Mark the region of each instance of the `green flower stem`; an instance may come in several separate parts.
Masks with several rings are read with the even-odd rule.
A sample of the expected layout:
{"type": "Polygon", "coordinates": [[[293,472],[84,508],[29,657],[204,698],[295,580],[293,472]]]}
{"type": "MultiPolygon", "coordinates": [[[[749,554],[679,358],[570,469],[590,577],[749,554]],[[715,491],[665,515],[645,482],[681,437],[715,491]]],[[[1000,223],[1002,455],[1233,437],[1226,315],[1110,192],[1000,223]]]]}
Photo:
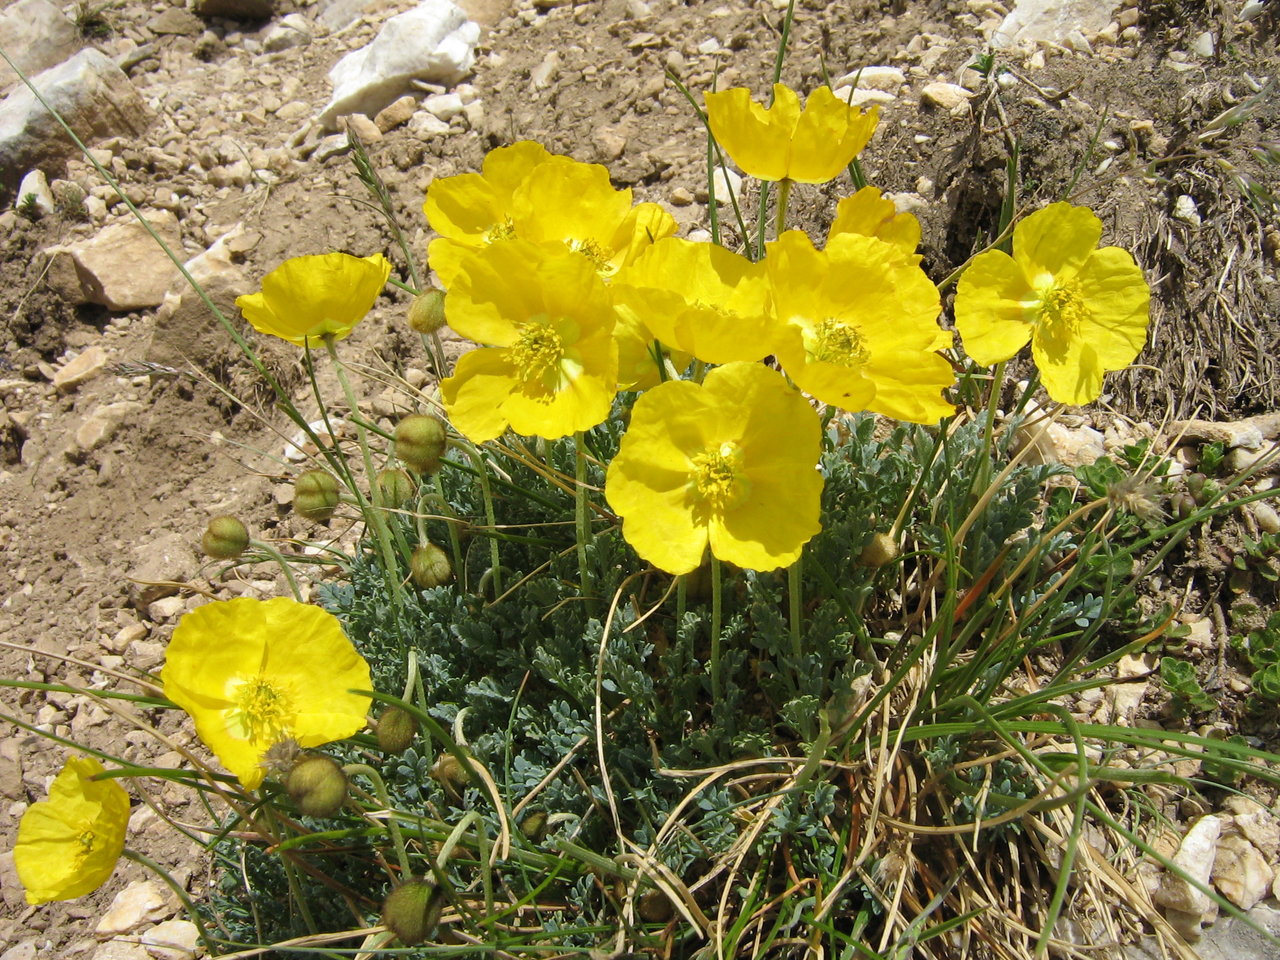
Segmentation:
{"type": "Polygon", "coordinates": [[[778,182],[778,191],[775,210],[775,239],[779,238],[785,230],[789,205],[789,199],[793,182],[789,179],[784,179],[778,182]]]}
{"type": "MultiPolygon", "coordinates": [[[[152,872],[163,880],[183,906],[187,915],[197,928],[199,937],[204,945],[210,952],[214,952],[215,939],[206,928],[200,913],[182,885],[176,880],[160,865],[144,855],[127,847],[122,850],[122,856],[139,864],[152,872]]],[[[229,941],[231,937],[230,933],[215,915],[214,921],[218,923],[223,939],[229,941]]]]}
{"type": "MultiPolygon", "coordinates": [[[[385,783],[377,770],[363,763],[350,763],[343,766],[344,774],[362,773],[372,782],[379,801],[386,810],[392,810],[385,783]]],[[[412,874],[402,834],[394,816],[387,818],[387,824],[395,849],[403,878],[409,878],[412,874]]]]}
{"type": "Polygon", "coordinates": [[[792,646],[792,651],[797,661],[796,667],[799,668],[799,661],[802,655],[801,632],[802,600],[802,574],[803,554],[788,568],[788,584],[790,631],[792,646]]]}
{"type": "Polygon", "coordinates": [[[580,590],[584,596],[591,594],[593,589],[586,548],[591,535],[589,516],[586,478],[587,462],[584,435],[579,430],[575,435],[575,512],[576,548],[581,580],[580,590]]]}
{"type": "MultiPolygon", "coordinates": [[[[374,507],[364,496],[357,485],[353,483],[351,492],[357,499],[363,516],[367,524],[372,528],[381,552],[385,569],[384,573],[390,593],[398,603],[401,599],[401,583],[396,571],[398,567],[391,534],[382,511],[374,507]]],[[[333,336],[324,336],[324,342],[350,410],[354,414],[358,414],[359,406],[342,363],[338,355],[333,336]]],[[[355,418],[358,439],[364,462],[368,482],[373,486],[376,477],[366,431],[355,418]]]]}
{"type": "Polygon", "coordinates": [[[711,561],[711,585],[712,597],[710,665],[713,703],[719,704],[722,698],[721,667],[721,624],[722,612],[721,589],[721,562],[713,555],[711,561]]]}
{"type": "Polygon", "coordinates": [[[490,545],[490,566],[495,599],[503,594],[501,575],[500,558],[497,540],[492,534],[496,529],[496,515],[488,472],[478,449],[469,443],[457,443],[458,448],[463,450],[471,461],[480,486],[485,507],[486,521],[490,531],[489,541],[490,545]]]}
{"type": "Polygon", "coordinates": [[[974,484],[970,495],[976,495],[978,491],[985,490],[990,483],[994,440],[994,425],[1005,369],[1005,361],[998,362],[993,371],[993,378],[987,404],[987,419],[984,426],[983,455],[974,474],[974,484]]]}
{"type": "Polygon", "coordinates": [[[299,585],[291,570],[291,566],[285,556],[273,547],[263,541],[251,539],[248,546],[265,554],[276,562],[285,576],[294,597],[298,602],[303,602],[299,585]]]}
{"type": "MultiPolygon", "coordinates": [[[[454,569],[458,582],[462,584],[464,570],[460,538],[457,524],[451,520],[446,520],[446,524],[454,563],[454,569]]],[[[429,499],[438,500],[442,505],[441,514],[449,514],[453,512],[445,493],[439,472],[433,477],[436,493],[429,499]]]]}

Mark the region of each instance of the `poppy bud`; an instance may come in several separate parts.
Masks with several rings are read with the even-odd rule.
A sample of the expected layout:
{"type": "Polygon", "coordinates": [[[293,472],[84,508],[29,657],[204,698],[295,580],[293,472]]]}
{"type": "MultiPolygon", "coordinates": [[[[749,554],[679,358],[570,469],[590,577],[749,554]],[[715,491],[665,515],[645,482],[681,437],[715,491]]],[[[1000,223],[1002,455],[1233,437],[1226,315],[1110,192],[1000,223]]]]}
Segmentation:
{"type": "Polygon", "coordinates": [[[347,797],[347,778],[340,765],[330,757],[320,754],[314,754],[306,757],[296,764],[289,773],[285,781],[285,789],[301,813],[315,817],[330,817],[340,809],[347,797]]]}
{"type": "Polygon", "coordinates": [[[339,500],[337,479],[325,470],[317,469],[304,472],[295,479],[294,506],[295,512],[307,519],[316,522],[325,522],[331,518],[339,500]]]}
{"type": "Polygon", "coordinates": [[[406,417],[399,422],[394,433],[396,455],[415,473],[431,475],[438,471],[447,445],[447,436],[444,424],[436,417],[420,414],[415,414],[406,417]]]}
{"type": "Polygon", "coordinates": [[[426,589],[441,586],[452,578],[452,569],[447,555],[441,547],[428,543],[413,551],[410,560],[410,573],[412,581],[420,588],[426,589]]]}
{"type": "Polygon", "coordinates": [[[245,525],[235,516],[225,515],[211,518],[201,539],[202,551],[214,560],[229,560],[237,558],[247,549],[250,537],[245,525]]]}
{"type": "Polygon", "coordinates": [[[895,560],[900,556],[901,551],[895,540],[887,534],[877,531],[859,554],[858,562],[862,565],[878,569],[895,560]]]}
{"type": "Polygon", "coordinates": [[[526,815],[521,822],[520,827],[525,836],[533,843],[538,844],[546,837],[548,818],[544,811],[535,811],[526,815]]]}
{"type": "Polygon", "coordinates": [[[431,289],[418,296],[410,307],[408,318],[410,326],[421,334],[431,334],[441,329],[446,323],[444,306],[445,296],[441,290],[431,289]]]}
{"type": "Polygon", "coordinates": [[[376,733],[379,746],[383,751],[390,753],[402,753],[410,746],[419,729],[418,722],[412,714],[398,707],[390,706],[384,710],[378,722],[376,733]]]}
{"type": "Polygon", "coordinates": [[[435,779],[449,790],[456,793],[458,788],[464,786],[470,782],[470,773],[452,753],[443,752],[430,769],[430,776],[435,779]]]}
{"type": "Polygon", "coordinates": [[[378,472],[375,481],[375,499],[378,505],[386,507],[398,507],[412,498],[417,490],[417,486],[405,470],[398,468],[388,468],[378,472]]]}
{"type": "Polygon", "coordinates": [[[384,900],[382,911],[382,922],[405,946],[414,946],[423,942],[432,934],[439,922],[446,899],[435,883],[425,879],[411,879],[394,888],[384,900]]]}

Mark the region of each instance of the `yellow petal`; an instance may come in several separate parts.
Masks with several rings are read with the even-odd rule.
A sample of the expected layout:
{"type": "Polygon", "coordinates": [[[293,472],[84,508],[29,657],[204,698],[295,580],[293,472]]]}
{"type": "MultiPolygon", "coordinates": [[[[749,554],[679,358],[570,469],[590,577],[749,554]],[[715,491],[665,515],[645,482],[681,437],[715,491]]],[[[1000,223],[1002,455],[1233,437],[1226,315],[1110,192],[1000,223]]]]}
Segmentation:
{"type": "Polygon", "coordinates": [[[921,228],[918,219],[910,213],[898,213],[893,202],[883,198],[879,189],[868,186],[839,201],[835,217],[828,234],[828,241],[839,234],[852,233],[875,237],[889,243],[907,255],[914,255],[921,239],[921,228]]]}
{"type": "Polygon", "coordinates": [[[484,348],[471,351],[461,356],[454,367],[454,375],[441,382],[441,393],[451,424],[472,442],[480,443],[497,438],[505,432],[508,422],[503,412],[503,403],[518,383],[513,366],[505,351],[499,348],[484,348]]]}
{"type": "Polygon", "coordinates": [[[1031,338],[1031,324],[1040,308],[1039,298],[1015,260],[1001,251],[991,250],[976,256],[960,277],[954,304],[955,322],[966,353],[977,363],[986,366],[1007,360],[1017,353],[1031,338]]]}
{"type": "Polygon", "coordinates": [[[878,107],[873,107],[866,113],[839,100],[827,86],[817,88],[810,96],[792,135],[787,178],[800,183],[825,183],[840,174],[869,141],[878,122],[878,107]]]}
{"type": "Polygon", "coordinates": [[[743,172],[758,179],[772,181],[784,179],[787,175],[790,140],[800,113],[798,98],[794,92],[782,85],[775,88],[775,102],[770,111],[752,101],[749,89],[737,88],[705,95],[708,125],[714,138],[743,172]]]}
{"type": "Polygon", "coordinates": [[[1029,283],[1038,288],[1043,282],[1075,271],[1096,248],[1101,235],[1101,223],[1088,207],[1077,207],[1065,202],[1056,202],[1030,215],[1015,225],[1013,237],[1013,257],[1029,283]]]}

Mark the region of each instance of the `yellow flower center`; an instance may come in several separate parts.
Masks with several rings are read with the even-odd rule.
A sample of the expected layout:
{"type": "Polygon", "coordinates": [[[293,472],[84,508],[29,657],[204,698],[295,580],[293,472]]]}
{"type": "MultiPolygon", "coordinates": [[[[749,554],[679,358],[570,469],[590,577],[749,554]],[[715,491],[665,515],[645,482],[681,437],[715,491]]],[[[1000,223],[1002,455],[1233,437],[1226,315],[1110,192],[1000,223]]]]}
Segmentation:
{"type": "Polygon", "coordinates": [[[1077,338],[1081,322],[1087,314],[1087,308],[1074,286],[1063,284],[1052,284],[1042,293],[1040,310],[1036,323],[1037,340],[1050,360],[1060,361],[1064,359],[1071,341],[1077,338]]]}
{"type": "Polygon", "coordinates": [[[516,230],[512,218],[508,217],[499,223],[496,223],[487,230],[484,237],[485,243],[490,243],[501,240],[513,239],[516,235],[516,230]]]}
{"type": "Polygon", "coordinates": [[[848,368],[857,368],[869,362],[870,355],[861,332],[855,327],[834,318],[827,318],[820,322],[807,339],[806,349],[812,360],[829,363],[848,368]]]}
{"type": "Polygon", "coordinates": [[[288,735],[290,718],[293,714],[287,694],[260,677],[242,683],[233,695],[235,705],[229,717],[231,731],[242,739],[255,743],[275,744],[288,735]]]}
{"type": "Polygon", "coordinates": [[[741,472],[741,455],[731,443],[725,443],[717,450],[703,452],[692,457],[693,470],[691,480],[692,492],[702,506],[716,512],[723,512],[734,508],[745,500],[749,492],[750,484],[741,472]]]}
{"type": "Polygon", "coordinates": [[[558,333],[544,317],[534,319],[523,328],[518,339],[509,349],[510,356],[521,382],[545,381],[549,373],[557,371],[564,356],[564,345],[558,333]]]}
{"type": "Polygon", "coordinates": [[[80,849],[78,856],[81,859],[88,857],[93,851],[95,847],[96,836],[92,826],[86,823],[82,828],[80,833],[76,839],[79,845],[80,849]]]}
{"type": "Polygon", "coordinates": [[[605,279],[612,277],[617,271],[617,266],[612,262],[608,253],[600,243],[592,237],[584,239],[570,239],[565,241],[567,247],[572,251],[580,253],[587,257],[595,266],[598,274],[605,279]]]}

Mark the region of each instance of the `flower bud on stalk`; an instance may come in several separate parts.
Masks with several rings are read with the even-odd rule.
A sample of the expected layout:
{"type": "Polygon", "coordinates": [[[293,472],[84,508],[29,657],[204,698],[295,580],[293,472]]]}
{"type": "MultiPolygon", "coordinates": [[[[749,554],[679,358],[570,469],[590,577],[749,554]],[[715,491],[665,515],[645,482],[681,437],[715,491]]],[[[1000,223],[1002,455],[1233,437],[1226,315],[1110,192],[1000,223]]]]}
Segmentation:
{"type": "Polygon", "coordinates": [[[880,568],[900,557],[901,551],[895,540],[887,534],[877,531],[861,552],[858,559],[859,564],[875,568],[880,568]]]}
{"type": "Polygon", "coordinates": [[[388,468],[378,472],[375,481],[376,502],[383,507],[397,507],[405,503],[415,495],[417,486],[406,470],[398,468],[388,468]]]}
{"type": "Polygon", "coordinates": [[[470,782],[470,773],[452,753],[443,752],[430,769],[430,776],[455,795],[459,788],[464,786],[470,782]]]}
{"type": "Polygon", "coordinates": [[[547,834],[548,816],[544,811],[533,811],[525,816],[520,824],[520,829],[531,842],[536,844],[541,843],[547,834]]]}
{"type": "Polygon", "coordinates": [[[401,753],[408,749],[419,730],[418,722],[412,714],[398,707],[390,706],[384,710],[378,722],[376,733],[379,748],[388,753],[401,753]]]}
{"type": "Polygon", "coordinates": [[[325,522],[332,517],[339,499],[337,479],[325,470],[317,469],[304,472],[295,479],[294,507],[295,512],[307,519],[316,522],[325,522]]]}
{"type": "Polygon", "coordinates": [[[414,946],[423,942],[433,933],[439,922],[445,902],[444,894],[434,883],[426,879],[410,879],[393,889],[384,901],[382,912],[382,922],[405,946],[414,946]]]}
{"type": "Polygon", "coordinates": [[[447,436],[444,424],[438,418],[428,415],[416,414],[405,417],[397,426],[394,433],[396,456],[417,474],[432,475],[438,471],[447,445],[447,436]]]}
{"type": "Polygon", "coordinates": [[[235,516],[224,515],[212,518],[209,522],[201,540],[202,551],[214,560],[230,560],[238,558],[248,547],[250,539],[246,526],[235,516]]]}
{"type": "Polygon", "coordinates": [[[440,330],[446,324],[444,302],[446,297],[442,291],[435,289],[430,289],[418,296],[410,307],[408,318],[410,326],[420,334],[429,335],[440,330]]]}
{"type": "Polygon", "coordinates": [[[440,586],[448,582],[452,576],[452,569],[447,554],[438,546],[429,543],[414,550],[410,559],[410,573],[412,581],[420,588],[427,589],[440,586]]]}
{"type": "Polygon", "coordinates": [[[340,809],[347,796],[347,778],[340,765],[330,757],[320,754],[315,754],[304,758],[292,768],[285,781],[285,789],[302,814],[315,817],[330,817],[340,809]]]}

